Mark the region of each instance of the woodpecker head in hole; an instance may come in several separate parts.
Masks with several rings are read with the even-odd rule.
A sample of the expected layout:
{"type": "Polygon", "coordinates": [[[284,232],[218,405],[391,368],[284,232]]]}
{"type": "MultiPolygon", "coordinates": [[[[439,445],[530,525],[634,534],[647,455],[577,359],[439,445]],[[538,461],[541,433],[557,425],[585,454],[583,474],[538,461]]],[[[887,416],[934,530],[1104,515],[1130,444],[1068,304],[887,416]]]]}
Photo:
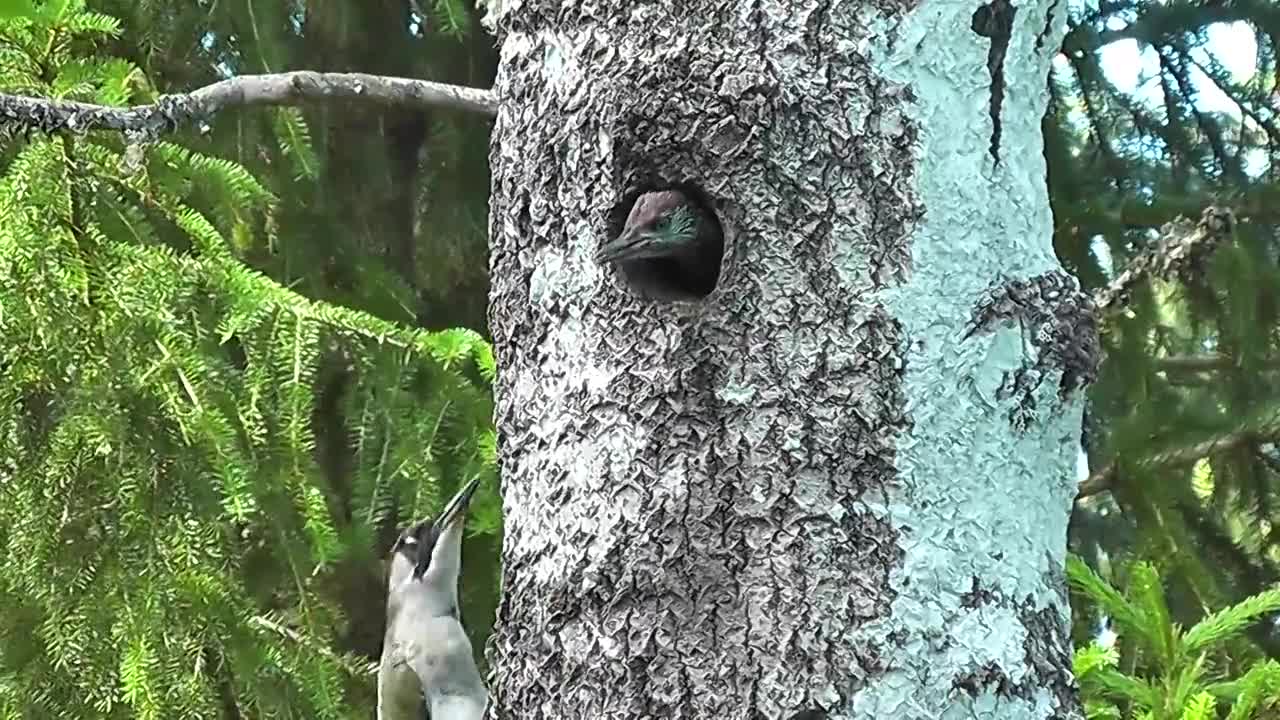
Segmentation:
{"type": "Polygon", "coordinates": [[[595,255],[595,261],[600,264],[629,260],[678,256],[696,249],[700,241],[701,210],[680,190],[663,190],[643,194],[634,203],[622,230],[616,238],[606,243],[595,255]]]}

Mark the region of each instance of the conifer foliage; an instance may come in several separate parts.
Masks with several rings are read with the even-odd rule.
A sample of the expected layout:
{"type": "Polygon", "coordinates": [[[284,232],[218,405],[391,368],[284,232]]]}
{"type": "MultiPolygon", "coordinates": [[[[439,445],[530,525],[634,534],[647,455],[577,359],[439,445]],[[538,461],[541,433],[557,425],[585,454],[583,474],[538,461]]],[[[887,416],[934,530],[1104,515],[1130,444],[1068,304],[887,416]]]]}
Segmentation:
{"type": "Polygon", "coordinates": [[[1280,609],[1280,589],[1267,590],[1213,613],[1186,630],[1171,617],[1161,577],[1152,564],[1138,560],[1127,567],[1128,582],[1124,593],[1105,581],[1076,556],[1068,556],[1067,575],[1074,590],[1115,621],[1119,634],[1127,641],[1123,658],[1115,645],[1095,641],[1076,650],[1073,670],[1083,689],[1088,720],[1134,718],[1149,720],[1217,720],[1225,711],[1227,720],[1268,717],[1280,707],[1280,662],[1259,657],[1234,639],[1251,623],[1280,609]],[[1245,667],[1239,676],[1229,677],[1232,667],[1245,667]]]}
{"type": "MultiPolygon", "coordinates": [[[[485,477],[469,526],[487,543],[466,564],[484,586],[463,584],[463,615],[480,649],[495,599],[498,516],[489,384],[495,371],[489,345],[473,329],[421,330],[483,324],[488,127],[442,113],[353,106],[230,113],[199,135],[145,138],[0,134],[0,716],[32,718],[370,717],[382,587],[378,564],[393,524],[428,514],[463,481],[485,477]]],[[[1274,584],[1280,579],[1280,453],[1276,208],[1280,206],[1279,16],[1270,1],[1064,2],[1069,28],[1051,76],[1044,130],[1058,255],[1089,289],[1100,290],[1162,251],[1156,243],[1215,203],[1239,219],[1188,272],[1140,274],[1124,301],[1103,319],[1105,362],[1091,397],[1086,439],[1092,470],[1076,512],[1071,541],[1098,571],[1073,560],[1079,676],[1095,717],[1264,717],[1279,696],[1274,584]],[[1230,23],[1252,29],[1256,71],[1237,78],[1205,51],[1210,31],[1230,23]],[[1120,91],[1104,66],[1103,49],[1131,40],[1155,66],[1141,93],[1120,91]],[[1089,644],[1103,619],[1120,633],[1115,649],[1089,644]],[[1203,88],[1215,88],[1235,110],[1205,109],[1203,88]]],[[[489,86],[496,56],[469,0],[226,2],[150,0],[0,0],[0,92],[120,105],[153,102],[160,92],[188,91],[229,75],[302,69],[367,72],[489,86]]]]}
{"type": "MultiPolygon", "coordinates": [[[[348,623],[341,598],[351,569],[376,568],[379,537],[390,523],[433,511],[459,483],[479,475],[493,489],[496,445],[490,422],[493,357],[486,341],[471,330],[420,331],[319,300],[308,299],[245,265],[239,253],[252,238],[272,238],[280,211],[276,196],[241,165],[164,141],[141,144],[106,135],[5,137],[0,143],[0,469],[0,714],[8,718],[370,717],[368,659],[340,648],[348,623]],[[350,466],[333,473],[321,456],[336,445],[347,447],[350,466]],[[320,399],[343,407],[320,412],[320,399]]],[[[140,101],[147,84],[139,68],[95,49],[120,32],[115,18],[87,10],[83,0],[1,1],[0,6],[0,91],[120,105],[140,101]]],[[[498,531],[493,491],[477,499],[473,529],[498,531]]]]}
{"type": "MultiPolygon", "coordinates": [[[[1102,293],[1129,274],[1125,295],[1101,315],[1104,362],[1092,388],[1084,436],[1091,467],[1073,518],[1072,546],[1106,575],[1108,558],[1149,560],[1166,579],[1170,612],[1184,624],[1272,587],[1280,580],[1280,457],[1275,448],[1280,436],[1280,271],[1276,208],[1280,208],[1280,15],[1274,2],[1112,1],[1085,0],[1067,5],[1069,28],[1049,80],[1050,104],[1043,124],[1058,256],[1086,287],[1102,293]],[[1228,211],[1234,220],[1204,242],[1197,242],[1196,225],[1209,205],[1228,211]]],[[[1280,659],[1280,636],[1269,621],[1251,626],[1249,637],[1280,659]]],[[[1081,624],[1078,642],[1095,628],[1081,624]]]]}

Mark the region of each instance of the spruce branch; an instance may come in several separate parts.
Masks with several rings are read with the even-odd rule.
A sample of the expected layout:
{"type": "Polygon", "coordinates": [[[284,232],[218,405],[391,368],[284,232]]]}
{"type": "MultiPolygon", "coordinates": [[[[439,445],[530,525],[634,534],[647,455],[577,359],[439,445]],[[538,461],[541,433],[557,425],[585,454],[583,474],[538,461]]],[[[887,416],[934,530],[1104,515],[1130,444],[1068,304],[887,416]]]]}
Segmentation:
{"type": "MultiPolygon", "coordinates": [[[[1239,368],[1238,359],[1230,355],[1219,353],[1210,354],[1174,355],[1156,359],[1155,364],[1158,369],[1165,372],[1204,372],[1235,369],[1239,368]]],[[[1261,362],[1257,369],[1266,370],[1280,369],[1280,359],[1269,359],[1261,362]]]]}
{"type": "Polygon", "coordinates": [[[1261,616],[1280,610],[1280,590],[1272,589],[1249,597],[1234,605],[1223,609],[1206,617],[1188,630],[1184,636],[1186,651],[1195,652],[1208,645],[1222,642],[1249,626],[1261,616]]]}
{"type": "Polygon", "coordinates": [[[1089,132],[1096,138],[1105,168],[1117,190],[1124,194],[1129,184],[1122,160],[1112,141],[1113,132],[1108,123],[1099,110],[1100,102],[1097,97],[1098,89],[1094,86],[1101,82],[1102,73],[1097,59],[1084,54],[1067,53],[1066,56],[1076,76],[1076,80],[1084,101],[1083,105],[1089,125],[1089,132]]]}
{"type": "MultiPolygon", "coordinates": [[[[1198,217],[1209,204],[1202,194],[1181,194],[1172,190],[1163,190],[1157,203],[1130,200],[1110,205],[1085,205],[1073,210],[1072,216],[1064,221],[1074,226],[1078,235],[1108,232],[1113,228],[1132,230],[1156,230],[1183,217],[1198,217]]],[[[1280,212],[1276,189],[1265,185],[1232,188],[1230,202],[1232,214],[1238,219],[1262,223],[1280,223],[1280,212]]]]}
{"type": "MultiPolygon", "coordinates": [[[[1130,39],[1138,41],[1140,45],[1159,45],[1187,34],[1194,34],[1215,23],[1249,22],[1265,26],[1279,14],[1270,0],[1238,0],[1230,3],[1203,3],[1193,7],[1179,3],[1161,4],[1155,3],[1144,7],[1135,20],[1120,27],[1098,30],[1099,22],[1073,24],[1063,41],[1062,52],[1068,55],[1091,53],[1109,44],[1130,39]]],[[[1109,20],[1130,9],[1129,5],[1117,4],[1114,11],[1099,15],[1099,20],[1109,20]]]]}
{"type": "Polygon", "coordinates": [[[105,130],[118,131],[150,139],[183,126],[204,122],[220,111],[231,108],[262,106],[290,106],[339,100],[364,102],[404,108],[446,108],[494,116],[498,102],[492,91],[414,79],[356,73],[327,73],[307,71],[285,73],[237,76],[186,93],[163,96],[154,104],[131,107],[117,107],[33,97],[0,94],[0,130],[31,129],[45,132],[105,130]]]}
{"type": "MultiPolygon", "coordinates": [[[[1280,439],[1280,418],[1274,415],[1261,422],[1251,423],[1201,442],[1174,448],[1143,458],[1133,463],[1130,467],[1149,469],[1156,467],[1186,465],[1216,452],[1238,448],[1253,442],[1271,442],[1280,439]]],[[[1116,475],[1124,468],[1125,464],[1113,461],[1088,476],[1079,486],[1077,500],[1109,490],[1116,475]]]]}

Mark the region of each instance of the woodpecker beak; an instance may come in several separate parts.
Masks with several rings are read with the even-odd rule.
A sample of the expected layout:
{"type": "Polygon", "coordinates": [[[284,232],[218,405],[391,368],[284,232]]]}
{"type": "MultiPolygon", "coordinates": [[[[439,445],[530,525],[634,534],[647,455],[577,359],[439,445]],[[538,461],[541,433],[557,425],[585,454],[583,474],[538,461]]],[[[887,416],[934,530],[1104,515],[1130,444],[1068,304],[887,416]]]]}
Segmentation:
{"type": "Polygon", "coordinates": [[[614,239],[604,244],[594,255],[594,260],[599,264],[628,260],[647,258],[661,257],[667,254],[658,243],[653,242],[656,236],[652,233],[634,228],[626,228],[614,239]]]}
{"type": "Polygon", "coordinates": [[[434,527],[442,533],[456,522],[464,520],[469,503],[478,486],[479,478],[476,478],[459,490],[446,506],[434,522],[434,527]]]}
{"type": "Polygon", "coordinates": [[[478,486],[479,478],[476,478],[460,489],[448,503],[432,524],[432,533],[435,537],[435,541],[429,551],[420,553],[412,574],[412,580],[419,580],[430,572],[433,576],[444,573],[450,577],[450,581],[456,583],[457,575],[460,569],[461,543],[466,514],[469,503],[478,486]]]}

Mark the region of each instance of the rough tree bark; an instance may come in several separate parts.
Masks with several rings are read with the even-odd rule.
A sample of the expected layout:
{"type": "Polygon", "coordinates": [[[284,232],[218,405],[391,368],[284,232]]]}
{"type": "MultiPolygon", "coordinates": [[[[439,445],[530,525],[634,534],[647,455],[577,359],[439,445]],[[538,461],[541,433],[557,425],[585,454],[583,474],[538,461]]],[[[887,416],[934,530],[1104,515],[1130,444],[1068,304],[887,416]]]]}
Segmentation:
{"type": "Polygon", "coordinates": [[[1097,345],[1090,304],[1054,258],[1040,132],[1048,67],[1064,31],[1065,2],[870,1],[684,0],[525,0],[505,3],[498,21],[502,47],[492,167],[491,321],[501,371],[497,391],[505,506],[504,593],[491,652],[493,716],[524,720],[674,718],[1079,718],[1070,669],[1069,615],[1062,570],[1080,435],[1080,390],[1093,376],[1097,345]],[[639,191],[671,183],[692,183],[719,215],[727,243],[719,287],[695,303],[645,299],[633,277],[594,266],[589,257],[617,228],[639,191]]]}

